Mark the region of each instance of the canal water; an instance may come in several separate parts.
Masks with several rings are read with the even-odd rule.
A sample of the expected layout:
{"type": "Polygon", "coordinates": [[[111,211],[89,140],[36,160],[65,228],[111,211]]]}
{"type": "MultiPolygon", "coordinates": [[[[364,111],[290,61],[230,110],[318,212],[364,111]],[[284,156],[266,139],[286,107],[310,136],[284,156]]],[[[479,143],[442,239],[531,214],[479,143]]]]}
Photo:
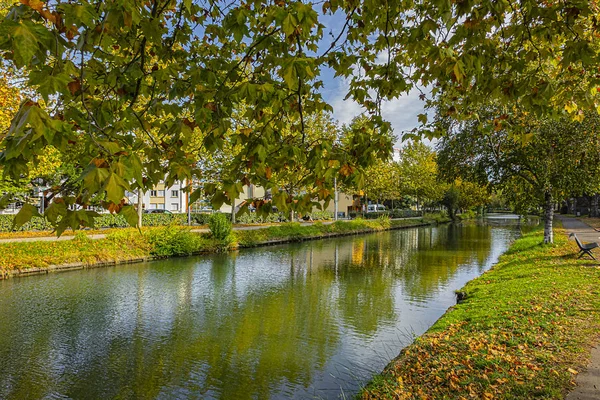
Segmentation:
{"type": "Polygon", "coordinates": [[[350,397],[418,335],[424,333],[455,301],[454,291],[492,266],[519,233],[515,220],[499,218],[487,222],[417,228],[249,250],[223,255],[193,257],[0,281],[0,399],[282,399],[332,399],[350,397]]]}

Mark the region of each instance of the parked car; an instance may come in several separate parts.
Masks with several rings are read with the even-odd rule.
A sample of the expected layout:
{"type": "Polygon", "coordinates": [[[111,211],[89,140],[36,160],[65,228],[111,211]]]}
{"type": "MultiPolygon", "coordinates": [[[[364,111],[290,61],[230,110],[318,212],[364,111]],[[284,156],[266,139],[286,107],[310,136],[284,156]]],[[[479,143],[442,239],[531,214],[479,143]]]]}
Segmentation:
{"type": "Polygon", "coordinates": [[[168,210],[162,209],[148,209],[143,211],[145,212],[143,213],[154,214],[172,214],[172,212],[168,210]]]}
{"type": "Polygon", "coordinates": [[[385,206],[381,204],[371,204],[367,206],[367,212],[384,212],[387,210],[385,206]]]}

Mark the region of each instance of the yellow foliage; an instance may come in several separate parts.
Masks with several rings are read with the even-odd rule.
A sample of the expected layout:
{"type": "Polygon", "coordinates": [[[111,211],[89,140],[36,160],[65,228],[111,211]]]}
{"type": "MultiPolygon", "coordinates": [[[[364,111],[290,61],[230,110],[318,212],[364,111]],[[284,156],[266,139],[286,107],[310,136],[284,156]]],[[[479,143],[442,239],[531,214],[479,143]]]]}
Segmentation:
{"type": "Polygon", "coordinates": [[[4,132],[9,128],[12,118],[17,111],[21,100],[21,95],[19,90],[13,86],[11,86],[5,77],[0,77],[0,132],[4,132]]]}

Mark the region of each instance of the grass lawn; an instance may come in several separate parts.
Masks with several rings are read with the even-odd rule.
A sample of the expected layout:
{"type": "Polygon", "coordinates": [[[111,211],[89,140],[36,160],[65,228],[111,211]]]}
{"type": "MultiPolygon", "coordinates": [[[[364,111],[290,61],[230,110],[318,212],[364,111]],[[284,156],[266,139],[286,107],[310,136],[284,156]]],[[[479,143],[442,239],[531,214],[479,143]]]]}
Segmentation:
{"type": "Polygon", "coordinates": [[[362,233],[443,221],[438,215],[421,219],[393,220],[387,219],[340,221],[330,224],[315,223],[314,225],[302,225],[298,223],[286,223],[249,231],[234,231],[224,242],[213,238],[210,233],[192,233],[188,227],[177,226],[155,227],[143,228],[141,232],[133,228],[116,228],[101,232],[107,234],[107,238],[92,240],[86,236],[87,231],[80,231],[73,239],[61,241],[41,241],[0,243],[0,279],[16,271],[37,268],[44,269],[51,265],[58,265],[76,263],[91,265],[101,262],[119,262],[153,256],[164,257],[223,251],[240,247],[251,247],[279,240],[300,241],[310,238],[326,237],[339,234],[362,233]]]}
{"type": "Polygon", "coordinates": [[[364,399],[519,399],[545,398],[562,399],[567,391],[573,388],[576,374],[587,362],[591,346],[598,341],[600,324],[600,269],[595,261],[576,260],[577,249],[574,242],[568,242],[564,230],[556,229],[554,245],[542,245],[543,235],[541,229],[526,234],[512,245],[508,251],[491,270],[469,283],[461,291],[465,299],[452,308],[423,335],[401,352],[382,374],[375,377],[358,397],[364,399]]]}

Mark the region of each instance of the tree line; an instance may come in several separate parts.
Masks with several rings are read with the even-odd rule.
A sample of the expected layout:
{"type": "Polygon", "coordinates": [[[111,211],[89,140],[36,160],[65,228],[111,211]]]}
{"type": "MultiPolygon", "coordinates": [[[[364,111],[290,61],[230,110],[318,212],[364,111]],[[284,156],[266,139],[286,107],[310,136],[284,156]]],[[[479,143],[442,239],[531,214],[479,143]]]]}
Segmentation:
{"type": "MultiPolygon", "coordinates": [[[[88,207],[95,202],[136,224],[134,208],[122,202],[124,191],[145,191],[164,178],[167,187],[175,181],[211,180],[215,182],[189,193],[192,200],[207,196],[215,207],[236,199],[247,182],[272,188],[273,201],[287,209],[301,211],[312,207],[312,202],[332,200],[331,178],[350,185],[361,179],[360,171],[390,156],[393,140],[390,124],[382,116],[382,105],[413,90],[421,90],[422,100],[442,118],[452,118],[456,124],[469,124],[488,104],[511,110],[492,117],[494,128],[508,129],[518,142],[542,135],[542,130],[518,123],[518,119],[559,122],[564,115],[581,121],[600,104],[597,92],[600,82],[599,5],[596,1],[543,2],[419,0],[330,0],[323,2],[263,0],[224,1],[154,0],[139,2],[135,0],[55,2],[24,0],[17,4],[4,0],[0,1],[0,58],[9,82],[21,81],[26,90],[8,127],[1,132],[0,155],[4,180],[16,183],[28,178],[52,147],[62,157],[72,157],[81,168],[49,189],[50,204],[44,214],[60,230],[92,225],[95,213],[88,207]],[[350,133],[343,147],[339,141],[312,141],[308,132],[310,117],[332,111],[321,95],[325,69],[349,80],[348,98],[360,104],[366,121],[350,133]],[[276,180],[297,170],[313,190],[295,194],[276,180]],[[216,180],[201,167],[224,154],[226,164],[216,180]],[[344,22],[334,30],[325,25],[332,16],[344,22]]],[[[406,137],[440,137],[449,132],[425,114],[419,116],[422,126],[406,137]]],[[[28,220],[35,212],[26,206],[17,223],[28,220]]],[[[7,191],[0,205],[10,202],[12,193],[7,191]]]]}

